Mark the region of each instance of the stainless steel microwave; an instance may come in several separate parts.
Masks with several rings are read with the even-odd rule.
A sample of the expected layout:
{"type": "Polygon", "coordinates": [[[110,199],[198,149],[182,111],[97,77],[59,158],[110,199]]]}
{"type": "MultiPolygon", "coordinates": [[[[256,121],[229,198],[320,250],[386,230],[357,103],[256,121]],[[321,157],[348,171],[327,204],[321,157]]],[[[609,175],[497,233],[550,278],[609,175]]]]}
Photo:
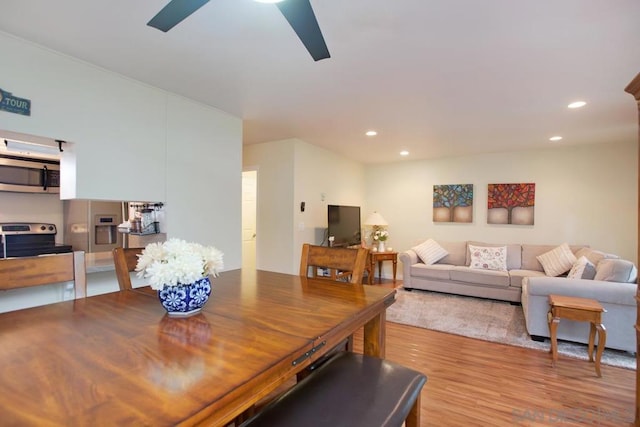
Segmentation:
{"type": "Polygon", "coordinates": [[[60,165],[59,161],[46,159],[31,158],[0,154],[0,191],[22,192],[35,193],[60,193],[60,165]]]}

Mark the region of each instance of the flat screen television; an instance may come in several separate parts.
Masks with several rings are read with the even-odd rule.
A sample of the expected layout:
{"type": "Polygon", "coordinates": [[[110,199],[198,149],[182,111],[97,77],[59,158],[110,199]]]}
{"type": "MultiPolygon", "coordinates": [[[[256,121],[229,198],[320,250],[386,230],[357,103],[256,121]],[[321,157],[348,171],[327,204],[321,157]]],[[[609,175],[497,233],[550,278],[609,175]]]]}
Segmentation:
{"type": "Polygon", "coordinates": [[[361,241],[361,231],[360,210],[360,206],[350,206],[328,205],[328,236],[333,238],[332,246],[343,247],[354,245],[360,245],[361,241]]]}

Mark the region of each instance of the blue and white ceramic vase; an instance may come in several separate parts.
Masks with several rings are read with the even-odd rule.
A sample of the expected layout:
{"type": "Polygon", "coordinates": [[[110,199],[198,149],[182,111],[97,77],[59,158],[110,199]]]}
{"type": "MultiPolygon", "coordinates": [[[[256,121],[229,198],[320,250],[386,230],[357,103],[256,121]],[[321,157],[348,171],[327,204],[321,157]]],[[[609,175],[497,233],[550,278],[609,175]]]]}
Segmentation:
{"type": "Polygon", "coordinates": [[[158,291],[159,298],[163,306],[167,311],[168,315],[174,317],[185,317],[190,316],[199,312],[207,301],[211,293],[211,283],[209,277],[205,277],[189,284],[180,284],[173,286],[166,286],[161,290],[158,291]]]}

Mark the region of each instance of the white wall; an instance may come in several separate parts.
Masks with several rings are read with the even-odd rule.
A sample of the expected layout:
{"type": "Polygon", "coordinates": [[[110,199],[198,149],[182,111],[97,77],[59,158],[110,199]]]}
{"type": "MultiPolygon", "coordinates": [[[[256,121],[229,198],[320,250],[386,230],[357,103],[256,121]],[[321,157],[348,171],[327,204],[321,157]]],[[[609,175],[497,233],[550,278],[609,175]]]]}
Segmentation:
{"type": "Polygon", "coordinates": [[[638,188],[637,179],[637,143],[623,143],[565,147],[555,146],[533,151],[489,154],[424,161],[411,161],[371,166],[366,169],[367,205],[378,210],[389,223],[390,238],[389,243],[394,249],[402,251],[430,237],[443,240],[475,240],[500,243],[510,243],[587,244],[600,250],[617,254],[627,259],[636,260],[638,188]],[[535,222],[534,226],[494,225],[487,224],[487,183],[532,182],[536,184],[535,207],[535,222]],[[474,184],[474,218],[471,224],[449,223],[433,223],[432,218],[432,193],[434,184],[474,184]]]}
{"type": "Polygon", "coordinates": [[[258,177],[257,230],[256,244],[257,248],[257,269],[297,274],[299,268],[301,247],[303,243],[321,243],[324,230],[327,226],[327,204],[363,205],[365,190],[364,179],[364,165],[346,159],[326,150],[296,139],[245,146],[243,156],[244,168],[256,168],[258,177]],[[305,212],[300,212],[300,204],[304,200],[306,204],[305,212]],[[325,200],[321,201],[321,194],[325,194],[325,200]]]}
{"type": "Polygon", "coordinates": [[[291,207],[293,203],[294,159],[294,140],[289,140],[245,146],[243,152],[243,164],[245,168],[255,168],[257,172],[257,207],[256,230],[256,268],[263,270],[291,273],[291,259],[294,250],[292,236],[293,219],[291,207]]]}
{"type": "Polygon", "coordinates": [[[240,137],[242,131],[240,120],[209,107],[174,95],[169,95],[167,133],[167,159],[166,176],[162,183],[166,186],[166,227],[170,237],[177,237],[207,245],[213,245],[224,252],[225,270],[241,268],[241,187],[242,157],[240,137]]]}
{"type": "Polygon", "coordinates": [[[52,223],[56,225],[58,233],[56,236],[56,241],[62,244],[64,227],[63,216],[63,203],[60,199],[58,194],[43,194],[0,192],[0,223],[5,222],[43,222],[52,223]]]}
{"type": "MultiPolygon", "coordinates": [[[[19,97],[32,99],[32,116],[23,116],[0,111],[0,130],[66,140],[72,143],[62,160],[63,176],[67,161],[75,159],[76,184],[72,188],[62,189],[61,197],[106,200],[143,200],[166,202],[167,237],[177,237],[214,245],[224,252],[225,269],[232,269],[241,267],[241,186],[242,120],[213,108],[197,103],[0,32],[0,52],[1,88],[19,97]]],[[[19,217],[20,213],[12,209],[3,212],[2,217],[19,217]]]]}
{"type": "Polygon", "coordinates": [[[292,261],[293,271],[297,273],[299,267],[302,243],[321,244],[324,232],[328,225],[327,212],[327,205],[348,205],[361,207],[361,223],[366,219],[367,213],[362,209],[365,199],[365,170],[364,165],[344,158],[322,148],[297,140],[295,147],[295,181],[293,211],[294,220],[293,229],[294,240],[293,245],[294,249],[292,261]],[[301,201],[305,201],[305,212],[301,212],[300,205],[301,201]]]}
{"type": "Polygon", "coordinates": [[[75,185],[61,187],[61,197],[110,200],[143,200],[164,201],[165,191],[163,183],[165,174],[166,114],[167,93],[163,91],[0,32],[0,68],[2,72],[2,89],[11,92],[16,96],[31,99],[31,117],[0,111],[0,129],[69,141],[62,158],[62,177],[64,184],[68,184],[69,163],[75,166],[75,185]],[[154,185],[138,185],[143,180],[154,185]]]}

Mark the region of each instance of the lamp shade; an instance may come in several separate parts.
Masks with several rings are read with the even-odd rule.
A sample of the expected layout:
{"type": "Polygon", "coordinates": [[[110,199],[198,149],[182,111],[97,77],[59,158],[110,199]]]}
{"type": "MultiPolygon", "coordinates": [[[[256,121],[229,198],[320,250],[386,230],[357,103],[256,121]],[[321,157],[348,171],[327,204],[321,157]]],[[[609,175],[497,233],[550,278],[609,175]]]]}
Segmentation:
{"type": "Polygon", "coordinates": [[[369,215],[364,224],[364,225],[373,226],[387,226],[388,224],[386,220],[378,213],[374,211],[373,213],[369,215]]]}

